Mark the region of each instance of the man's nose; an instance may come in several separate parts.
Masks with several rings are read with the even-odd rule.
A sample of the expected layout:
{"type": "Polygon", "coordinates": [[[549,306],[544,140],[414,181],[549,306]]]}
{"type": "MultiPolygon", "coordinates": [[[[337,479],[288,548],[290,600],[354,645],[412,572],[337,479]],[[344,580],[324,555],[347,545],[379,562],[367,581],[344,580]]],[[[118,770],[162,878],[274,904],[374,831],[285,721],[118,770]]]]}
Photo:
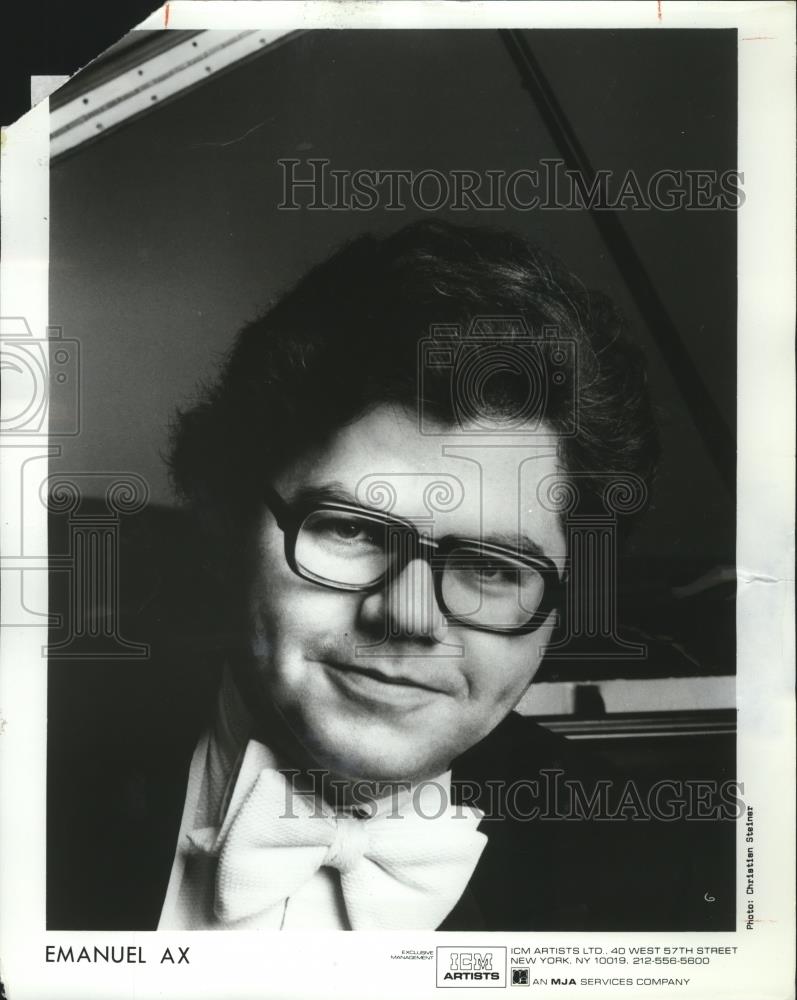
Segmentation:
{"type": "Polygon", "coordinates": [[[385,638],[409,638],[431,641],[441,641],[447,622],[439,607],[435,596],[432,570],[427,561],[413,558],[398,571],[391,572],[380,589],[366,597],[361,608],[363,619],[371,631],[376,627],[383,629],[385,638]]]}

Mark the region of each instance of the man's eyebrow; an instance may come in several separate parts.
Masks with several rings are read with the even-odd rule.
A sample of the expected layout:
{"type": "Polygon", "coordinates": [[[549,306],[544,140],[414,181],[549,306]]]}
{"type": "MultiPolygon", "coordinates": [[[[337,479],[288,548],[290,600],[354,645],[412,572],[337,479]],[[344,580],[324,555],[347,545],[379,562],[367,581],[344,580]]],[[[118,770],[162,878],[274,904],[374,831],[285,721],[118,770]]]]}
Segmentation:
{"type": "Polygon", "coordinates": [[[340,503],[356,506],[363,506],[353,494],[338,481],[333,481],[325,484],[301,486],[287,501],[290,505],[321,503],[325,502],[340,503]]]}
{"type": "Polygon", "coordinates": [[[503,532],[482,537],[483,543],[498,546],[526,556],[535,557],[547,556],[545,552],[541,546],[526,535],[519,535],[507,532],[503,532]]]}

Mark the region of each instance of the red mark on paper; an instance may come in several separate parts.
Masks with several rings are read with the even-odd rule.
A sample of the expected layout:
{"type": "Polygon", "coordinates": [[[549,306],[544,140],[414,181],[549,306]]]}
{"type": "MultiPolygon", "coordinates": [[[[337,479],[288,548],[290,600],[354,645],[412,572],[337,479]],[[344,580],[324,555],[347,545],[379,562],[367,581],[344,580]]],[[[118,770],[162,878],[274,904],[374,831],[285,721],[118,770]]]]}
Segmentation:
{"type": "Polygon", "coordinates": [[[168,28],[170,12],[170,5],[167,1],[164,8],[164,28],[168,28]]]}
{"type": "Polygon", "coordinates": [[[774,36],[748,36],[741,39],[742,40],[774,40],[774,36]]]}
{"type": "Polygon", "coordinates": [[[662,19],[662,0],[657,0],[657,18],[660,22],[662,19]]]}

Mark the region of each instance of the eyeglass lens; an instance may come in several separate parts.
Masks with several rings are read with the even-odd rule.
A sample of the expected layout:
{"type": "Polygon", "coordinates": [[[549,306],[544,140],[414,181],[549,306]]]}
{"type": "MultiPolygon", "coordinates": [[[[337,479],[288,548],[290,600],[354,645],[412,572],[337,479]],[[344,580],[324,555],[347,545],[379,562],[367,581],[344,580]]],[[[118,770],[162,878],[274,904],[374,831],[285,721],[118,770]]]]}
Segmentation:
{"type": "MultiPolygon", "coordinates": [[[[381,581],[396,563],[401,547],[401,532],[378,519],[345,511],[319,510],[308,515],[301,524],[296,537],[295,562],[301,571],[334,585],[366,588],[381,581]]],[[[454,616],[478,624],[501,628],[522,626],[537,611],[543,598],[544,580],[539,571],[522,561],[463,545],[446,554],[441,585],[441,595],[448,612],[454,616]]]]}

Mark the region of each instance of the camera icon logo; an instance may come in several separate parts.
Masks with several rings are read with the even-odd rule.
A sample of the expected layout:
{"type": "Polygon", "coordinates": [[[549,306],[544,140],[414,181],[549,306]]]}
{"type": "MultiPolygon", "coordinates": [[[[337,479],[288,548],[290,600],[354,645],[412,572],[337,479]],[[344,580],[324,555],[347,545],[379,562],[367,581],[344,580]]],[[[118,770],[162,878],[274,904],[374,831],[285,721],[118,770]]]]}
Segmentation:
{"type": "Polygon", "coordinates": [[[24,317],[5,317],[0,320],[0,367],[3,375],[4,403],[0,428],[7,435],[41,436],[48,432],[48,412],[50,434],[57,436],[71,436],[79,434],[80,346],[78,341],[63,338],[59,328],[49,328],[45,338],[35,337],[24,317]]]}
{"type": "Polygon", "coordinates": [[[419,342],[418,369],[418,412],[420,433],[435,435],[443,433],[434,407],[428,403],[442,392],[448,393],[454,418],[461,431],[470,435],[491,434],[544,433],[543,426],[550,407],[555,402],[558,418],[558,431],[561,436],[574,436],[577,431],[577,345],[574,339],[559,337],[559,327],[545,326],[533,333],[522,317],[480,317],[473,320],[464,334],[460,325],[433,325],[428,336],[419,342]],[[500,413],[500,425],[496,426],[495,413],[500,413]]]}

